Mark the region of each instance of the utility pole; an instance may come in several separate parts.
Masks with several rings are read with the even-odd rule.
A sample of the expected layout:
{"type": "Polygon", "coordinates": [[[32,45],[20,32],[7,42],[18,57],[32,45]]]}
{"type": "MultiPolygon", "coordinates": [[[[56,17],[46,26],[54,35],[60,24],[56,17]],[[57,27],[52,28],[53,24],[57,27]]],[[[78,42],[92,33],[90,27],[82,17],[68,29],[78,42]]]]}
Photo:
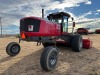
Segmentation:
{"type": "Polygon", "coordinates": [[[0,20],[1,32],[1,38],[2,36],[2,25],[1,18],[0,16],[0,20]]]}

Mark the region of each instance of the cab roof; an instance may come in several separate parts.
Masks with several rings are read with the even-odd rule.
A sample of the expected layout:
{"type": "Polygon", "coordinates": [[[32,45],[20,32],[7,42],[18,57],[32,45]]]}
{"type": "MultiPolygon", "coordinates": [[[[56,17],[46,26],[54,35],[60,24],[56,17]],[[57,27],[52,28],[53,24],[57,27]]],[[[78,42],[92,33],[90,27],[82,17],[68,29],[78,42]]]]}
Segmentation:
{"type": "Polygon", "coordinates": [[[48,17],[53,16],[62,16],[63,15],[68,17],[69,19],[70,16],[71,15],[65,12],[57,12],[55,13],[49,14],[48,17]]]}

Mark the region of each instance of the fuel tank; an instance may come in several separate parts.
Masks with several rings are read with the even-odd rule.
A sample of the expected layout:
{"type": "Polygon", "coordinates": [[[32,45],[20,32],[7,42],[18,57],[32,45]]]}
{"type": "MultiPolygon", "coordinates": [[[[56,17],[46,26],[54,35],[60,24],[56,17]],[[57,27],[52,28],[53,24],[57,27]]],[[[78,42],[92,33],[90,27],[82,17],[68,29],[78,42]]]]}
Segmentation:
{"type": "Polygon", "coordinates": [[[89,39],[83,39],[83,48],[88,49],[90,49],[92,46],[93,42],[88,38],[89,39]]]}
{"type": "Polygon", "coordinates": [[[41,19],[43,18],[33,17],[24,17],[26,18],[22,18],[20,21],[20,34],[24,32],[25,36],[60,36],[61,34],[61,25],[54,22],[52,22],[47,20],[41,19]]]}

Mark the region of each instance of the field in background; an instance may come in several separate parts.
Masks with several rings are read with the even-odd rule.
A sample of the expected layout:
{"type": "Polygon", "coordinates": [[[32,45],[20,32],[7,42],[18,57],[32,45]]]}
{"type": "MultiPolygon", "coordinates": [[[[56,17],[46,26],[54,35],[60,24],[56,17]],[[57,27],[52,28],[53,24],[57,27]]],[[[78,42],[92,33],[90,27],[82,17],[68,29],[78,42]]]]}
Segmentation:
{"type": "Polygon", "coordinates": [[[70,49],[72,48],[66,47],[60,47],[60,51],[59,55],[58,62],[56,69],[56,70],[48,72],[45,72],[41,67],[39,61],[40,61],[40,57],[41,53],[43,50],[44,49],[42,45],[38,46],[37,47],[35,42],[28,42],[22,41],[20,45],[21,45],[21,51],[17,56],[13,57],[11,57],[7,55],[5,49],[6,51],[6,47],[8,43],[13,42],[18,42],[18,38],[12,37],[4,38],[0,38],[0,75],[100,75],[100,34],[91,34],[89,35],[85,35],[82,37],[87,38],[89,37],[93,42],[93,47],[90,49],[83,49],[83,51],[81,52],[74,52],[70,49]]]}

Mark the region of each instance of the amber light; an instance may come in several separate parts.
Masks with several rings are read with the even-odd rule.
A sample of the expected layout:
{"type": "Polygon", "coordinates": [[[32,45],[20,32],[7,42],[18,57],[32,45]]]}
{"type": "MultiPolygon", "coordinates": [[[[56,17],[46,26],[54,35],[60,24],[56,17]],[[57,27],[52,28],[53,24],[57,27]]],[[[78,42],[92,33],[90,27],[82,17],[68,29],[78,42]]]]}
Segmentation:
{"type": "Polygon", "coordinates": [[[25,33],[23,31],[21,34],[21,38],[24,39],[26,38],[25,33]]]}

